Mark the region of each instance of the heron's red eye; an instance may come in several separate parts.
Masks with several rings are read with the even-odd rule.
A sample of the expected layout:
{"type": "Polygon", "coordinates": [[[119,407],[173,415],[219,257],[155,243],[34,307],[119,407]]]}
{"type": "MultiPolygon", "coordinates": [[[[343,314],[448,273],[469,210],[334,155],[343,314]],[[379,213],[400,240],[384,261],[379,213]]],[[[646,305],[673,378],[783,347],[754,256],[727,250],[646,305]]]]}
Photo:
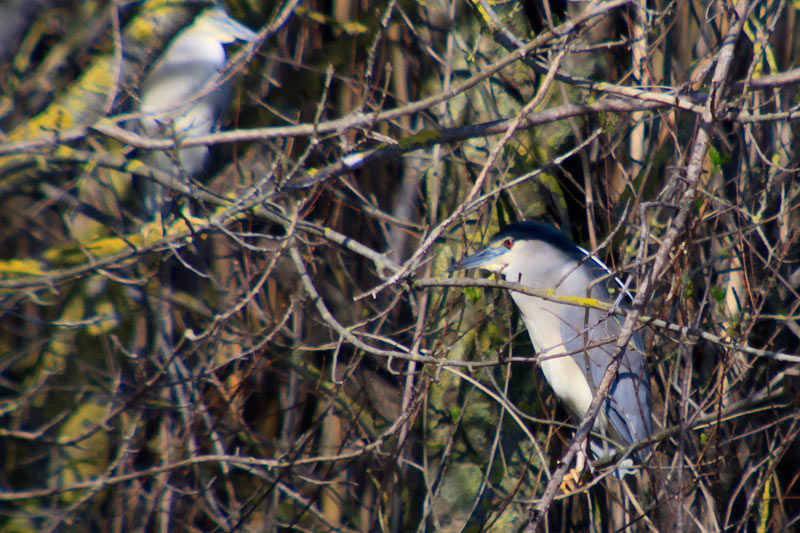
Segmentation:
{"type": "Polygon", "coordinates": [[[511,239],[506,239],[502,245],[508,249],[511,249],[513,245],[513,240],[511,239]]]}

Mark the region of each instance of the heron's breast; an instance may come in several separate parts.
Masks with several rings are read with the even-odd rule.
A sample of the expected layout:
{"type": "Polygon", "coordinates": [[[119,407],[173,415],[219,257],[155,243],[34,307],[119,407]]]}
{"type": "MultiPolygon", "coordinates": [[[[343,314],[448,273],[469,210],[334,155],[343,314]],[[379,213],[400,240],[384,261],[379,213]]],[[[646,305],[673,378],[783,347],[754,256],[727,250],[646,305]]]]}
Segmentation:
{"type": "MultiPolygon", "coordinates": [[[[540,368],[555,393],[568,407],[580,419],[587,411],[592,399],[592,392],[584,374],[572,356],[566,353],[561,333],[562,329],[555,304],[538,299],[530,298],[537,301],[535,307],[537,311],[532,318],[523,312],[523,318],[537,354],[540,368]]],[[[531,305],[530,301],[525,303],[531,305]]]]}

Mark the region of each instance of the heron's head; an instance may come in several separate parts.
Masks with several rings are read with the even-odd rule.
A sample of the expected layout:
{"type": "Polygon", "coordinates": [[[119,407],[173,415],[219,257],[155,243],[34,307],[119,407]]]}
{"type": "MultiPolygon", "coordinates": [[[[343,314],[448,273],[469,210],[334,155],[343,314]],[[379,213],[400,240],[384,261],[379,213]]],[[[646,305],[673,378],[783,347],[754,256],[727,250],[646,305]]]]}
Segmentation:
{"type": "Polygon", "coordinates": [[[479,268],[506,275],[510,279],[515,272],[540,272],[544,273],[568,264],[572,264],[583,257],[583,253],[579,247],[552,225],[534,221],[510,224],[493,236],[483,248],[457,262],[449,270],[479,268]]]}
{"type": "Polygon", "coordinates": [[[223,44],[233,43],[238,40],[249,42],[255,38],[257,34],[245,26],[229,16],[222,8],[214,7],[206,10],[199,14],[190,29],[196,34],[223,44]]]}

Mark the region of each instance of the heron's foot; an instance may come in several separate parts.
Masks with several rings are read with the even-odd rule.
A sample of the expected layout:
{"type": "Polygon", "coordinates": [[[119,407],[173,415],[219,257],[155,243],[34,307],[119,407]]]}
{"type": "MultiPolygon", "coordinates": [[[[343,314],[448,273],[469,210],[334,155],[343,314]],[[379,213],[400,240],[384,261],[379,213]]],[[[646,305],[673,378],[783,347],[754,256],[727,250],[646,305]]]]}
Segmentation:
{"type": "Polygon", "coordinates": [[[574,492],[578,489],[581,484],[582,470],[579,470],[576,466],[567,472],[561,482],[560,487],[561,492],[566,493],[574,492]]]}
{"type": "Polygon", "coordinates": [[[576,465],[566,473],[561,483],[560,488],[562,492],[566,493],[575,491],[589,479],[591,475],[591,466],[584,451],[581,448],[576,455],[576,465]]]}

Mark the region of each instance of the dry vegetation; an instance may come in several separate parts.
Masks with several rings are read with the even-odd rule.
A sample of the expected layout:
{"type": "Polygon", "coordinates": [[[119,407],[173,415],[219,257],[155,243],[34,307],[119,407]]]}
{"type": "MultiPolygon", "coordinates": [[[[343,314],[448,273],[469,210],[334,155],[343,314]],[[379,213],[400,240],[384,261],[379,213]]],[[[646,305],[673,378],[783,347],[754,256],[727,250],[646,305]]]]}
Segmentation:
{"type": "Polygon", "coordinates": [[[191,141],[213,147],[207,170],[199,181],[176,180],[140,163],[151,148],[174,151],[176,140],[143,139],[128,128],[142,77],[171,37],[197,10],[162,0],[138,2],[6,1],[0,45],[2,137],[0,148],[0,529],[7,531],[103,530],[124,531],[451,531],[576,530],[781,531],[800,527],[800,324],[800,181],[798,177],[800,7],[796,1],[529,2],[439,1],[227,2],[234,17],[261,33],[257,42],[232,48],[227,72],[234,88],[223,132],[191,141]],[[571,493],[558,488],[575,450],[575,427],[537,370],[528,336],[507,294],[499,288],[455,286],[445,268],[506,222],[529,218],[550,220],[612,267],[637,295],[625,326],[644,327],[653,396],[655,457],[636,478],[619,483],[602,466],[571,493]],[[136,182],[156,179],[170,187],[170,215],[154,222],[143,217],[136,182]]]}

